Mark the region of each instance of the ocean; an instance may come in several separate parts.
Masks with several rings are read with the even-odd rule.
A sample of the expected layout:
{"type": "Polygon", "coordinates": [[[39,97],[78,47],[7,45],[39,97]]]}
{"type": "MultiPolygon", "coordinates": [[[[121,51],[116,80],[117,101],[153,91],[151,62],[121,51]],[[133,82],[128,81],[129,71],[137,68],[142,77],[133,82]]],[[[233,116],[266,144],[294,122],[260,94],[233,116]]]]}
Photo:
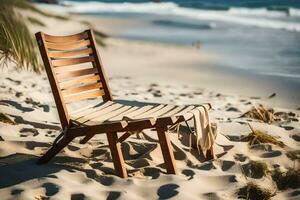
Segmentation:
{"type": "Polygon", "coordinates": [[[266,78],[278,78],[284,81],[290,81],[296,84],[300,88],[300,1],[294,0],[194,0],[160,1],[160,3],[138,0],[134,1],[100,0],[102,1],[75,0],[71,1],[60,1],[60,4],[65,6],[70,12],[92,15],[100,15],[103,17],[118,17],[127,18],[144,22],[147,26],[131,28],[123,31],[116,36],[125,38],[152,41],[171,43],[190,46],[191,45],[200,44],[200,54],[202,49],[217,55],[220,57],[218,64],[223,67],[233,68],[245,71],[246,73],[259,74],[266,78]]]}

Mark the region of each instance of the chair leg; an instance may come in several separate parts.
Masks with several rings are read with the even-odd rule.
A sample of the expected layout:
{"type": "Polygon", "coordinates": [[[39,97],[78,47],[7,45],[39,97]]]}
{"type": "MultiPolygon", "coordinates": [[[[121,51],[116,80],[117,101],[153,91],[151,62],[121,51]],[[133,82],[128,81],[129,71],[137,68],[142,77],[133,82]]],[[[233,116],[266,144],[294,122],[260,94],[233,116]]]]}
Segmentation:
{"type": "Polygon", "coordinates": [[[84,144],[88,142],[94,135],[95,137],[95,134],[91,134],[86,136],[81,140],[80,141],[79,143],[81,144],[84,144]]]}
{"type": "Polygon", "coordinates": [[[167,129],[166,127],[162,128],[163,127],[156,127],[157,131],[158,137],[160,144],[164,160],[166,169],[168,174],[176,174],[176,168],[174,156],[171,144],[168,133],[167,132],[166,133],[167,129]]]}
{"type": "Polygon", "coordinates": [[[65,147],[75,138],[73,137],[68,136],[64,137],[60,140],[54,145],[41,157],[39,159],[37,162],[37,164],[44,164],[48,162],[57,154],[65,147]]]}
{"type": "Polygon", "coordinates": [[[128,177],[127,173],[123,156],[121,148],[121,144],[118,140],[117,132],[110,132],[112,133],[107,133],[107,137],[112,158],[114,166],[115,169],[117,174],[122,178],[126,178],[128,177]]]}

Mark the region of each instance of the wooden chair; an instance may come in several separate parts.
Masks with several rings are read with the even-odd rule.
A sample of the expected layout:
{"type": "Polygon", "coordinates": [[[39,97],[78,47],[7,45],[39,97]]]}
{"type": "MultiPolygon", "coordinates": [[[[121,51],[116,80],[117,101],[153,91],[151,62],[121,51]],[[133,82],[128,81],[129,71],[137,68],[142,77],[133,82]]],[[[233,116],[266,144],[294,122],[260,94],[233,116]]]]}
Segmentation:
{"type": "MultiPolygon", "coordinates": [[[[152,128],[156,129],[164,160],[167,173],[176,174],[176,170],[174,157],[170,140],[167,133],[168,127],[192,118],[192,114],[188,112],[196,107],[194,106],[151,105],[145,106],[129,106],[118,103],[113,100],[107,77],[104,72],[103,66],[96,48],[94,36],[92,30],[88,30],[74,35],[64,36],[53,36],[40,32],[36,33],[36,38],[54,97],[63,131],[55,140],[51,148],[38,160],[38,164],[42,164],[47,162],[57,154],[72,141],[75,137],[83,137],[80,142],[84,144],[96,134],[106,133],[111,154],[116,173],[123,178],[127,177],[127,173],[121,149],[121,143],[129,137],[130,133],[152,128]],[[103,99],[99,101],[99,105],[92,105],[70,113],[69,105],[70,103],[99,97],[103,99]],[[118,137],[117,132],[123,133],[122,137],[118,137]]],[[[210,109],[210,104],[204,104],[208,109],[210,109]]],[[[213,153],[212,149],[208,154],[212,157],[213,153]]]]}

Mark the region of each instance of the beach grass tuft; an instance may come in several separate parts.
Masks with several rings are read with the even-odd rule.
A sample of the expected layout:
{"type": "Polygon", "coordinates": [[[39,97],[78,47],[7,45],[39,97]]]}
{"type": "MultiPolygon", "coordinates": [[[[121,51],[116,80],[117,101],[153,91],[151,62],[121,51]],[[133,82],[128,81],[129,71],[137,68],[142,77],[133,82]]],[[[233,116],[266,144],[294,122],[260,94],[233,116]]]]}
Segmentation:
{"type": "Polygon", "coordinates": [[[256,161],[252,160],[247,164],[245,166],[245,170],[243,171],[246,171],[248,176],[254,178],[260,178],[267,175],[269,171],[269,169],[266,163],[261,161],[256,161]]]}
{"type": "Polygon", "coordinates": [[[9,6],[2,4],[4,5],[0,5],[0,64],[5,65],[9,62],[15,63],[17,69],[29,69],[38,72],[42,69],[38,58],[36,55],[36,44],[30,32],[25,23],[20,16],[15,13],[13,7],[9,6]]]}
{"type": "Polygon", "coordinates": [[[300,150],[296,150],[292,151],[289,151],[286,153],[287,157],[294,161],[298,161],[300,164],[300,150]]]}
{"type": "Polygon", "coordinates": [[[2,113],[0,113],[0,122],[1,122],[9,124],[15,125],[15,122],[13,121],[8,117],[4,114],[2,113]]]}
{"type": "Polygon", "coordinates": [[[249,124],[248,124],[251,129],[251,133],[249,133],[248,137],[249,145],[251,146],[255,144],[266,143],[268,143],[276,145],[283,148],[286,145],[281,141],[277,140],[275,137],[263,132],[258,130],[254,130],[253,127],[249,124]]]}
{"type": "Polygon", "coordinates": [[[240,198],[250,200],[259,200],[257,199],[263,200],[267,200],[271,199],[271,197],[275,195],[275,194],[270,191],[266,189],[262,188],[256,184],[252,182],[248,182],[247,185],[239,189],[237,193],[239,199],[240,198]]]}
{"type": "Polygon", "coordinates": [[[283,190],[289,188],[294,188],[292,189],[299,188],[300,188],[300,169],[289,168],[286,172],[283,172],[278,169],[273,170],[272,173],[272,178],[275,182],[279,190],[283,190]]]}
{"type": "Polygon", "coordinates": [[[255,119],[262,121],[266,123],[271,123],[277,119],[275,115],[274,114],[274,110],[272,109],[268,109],[263,106],[264,105],[260,105],[257,107],[255,107],[251,109],[251,110],[243,114],[241,117],[243,117],[255,119]]]}
{"type": "Polygon", "coordinates": [[[287,157],[293,161],[294,161],[294,170],[296,166],[296,162],[300,163],[300,150],[292,150],[294,151],[289,151],[286,153],[287,157]]]}

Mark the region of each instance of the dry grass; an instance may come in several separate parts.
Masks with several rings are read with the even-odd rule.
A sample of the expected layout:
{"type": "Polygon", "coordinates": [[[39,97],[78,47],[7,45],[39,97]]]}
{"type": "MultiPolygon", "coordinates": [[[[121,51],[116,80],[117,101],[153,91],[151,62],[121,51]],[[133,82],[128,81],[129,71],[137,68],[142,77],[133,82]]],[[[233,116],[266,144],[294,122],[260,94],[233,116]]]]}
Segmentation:
{"type": "Polygon", "coordinates": [[[276,120],[277,120],[277,118],[274,113],[274,110],[272,109],[268,109],[263,106],[264,105],[260,105],[257,107],[255,107],[249,111],[243,114],[241,117],[243,117],[255,119],[262,121],[266,123],[271,123],[276,120]]]}
{"type": "Polygon", "coordinates": [[[247,176],[254,178],[261,178],[269,173],[269,171],[268,167],[266,163],[261,161],[255,161],[251,160],[248,164],[245,165],[245,169],[244,170],[247,174],[247,176]]]}
{"type": "Polygon", "coordinates": [[[41,66],[37,56],[36,55],[36,45],[35,41],[32,37],[32,35],[29,31],[26,25],[20,16],[19,16],[14,12],[13,7],[5,5],[1,0],[0,5],[0,64],[7,65],[8,62],[13,62],[18,69],[29,69],[38,72],[41,70],[41,66]]]}
{"type": "Polygon", "coordinates": [[[260,187],[256,184],[252,182],[248,182],[247,185],[239,189],[237,193],[239,199],[240,198],[250,200],[267,200],[271,199],[271,197],[275,195],[275,194],[270,191],[266,189],[264,189],[260,187]]]}
{"type": "Polygon", "coordinates": [[[4,114],[2,113],[0,113],[0,122],[1,122],[9,124],[15,125],[15,122],[13,121],[4,114]]]}
{"type": "Polygon", "coordinates": [[[272,171],[272,178],[275,182],[279,190],[283,190],[289,188],[294,188],[292,189],[299,188],[300,188],[300,169],[294,170],[296,169],[290,168],[285,172],[282,172],[278,169],[274,169],[276,170],[272,171]]]}
{"type": "Polygon", "coordinates": [[[300,164],[300,150],[295,150],[293,151],[289,151],[286,153],[288,158],[289,158],[294,161],[298,161],[300,164]]]}
{"type": "Polygon", "coordinates": [[[293,161],[294,161],[294,170],[296,166],[296,162],[300,163],[300,150],[295,150],[293,151],[289,151],[286,153],[287,157],[293,161]]]}
{"type": "Polygon", "coordinates": [[[252,146],[253,144],[268,143],[276,145],[280,147],[285,147],[285,144],[283,142],[279,141],[275,137],[268,134],[262,132],[258,130],[254,130],[252,126],[249,124],[248,124],[252,132],[248,135],[248,137],[249,145],[252,146]]]}

